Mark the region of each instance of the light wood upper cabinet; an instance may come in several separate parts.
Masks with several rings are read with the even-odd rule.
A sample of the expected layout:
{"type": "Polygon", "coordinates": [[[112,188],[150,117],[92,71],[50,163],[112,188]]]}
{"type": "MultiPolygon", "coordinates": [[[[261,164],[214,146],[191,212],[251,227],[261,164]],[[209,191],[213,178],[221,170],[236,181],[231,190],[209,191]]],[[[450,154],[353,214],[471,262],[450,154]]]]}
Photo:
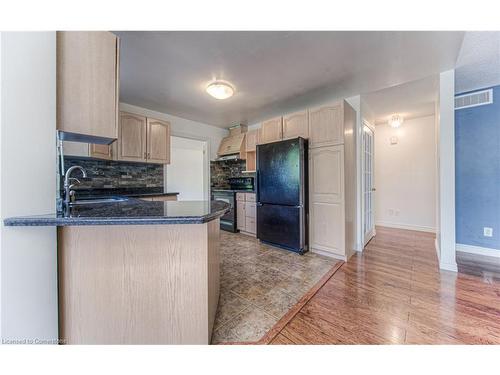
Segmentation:
{"type": "Polygon", "coordinates": [[[120,112],[119,132],[118,143],[118,160],[148,162],[162,164],[170,164],[170,123],[165,121],[125,112],[120,112]]]}
{"type": "Polygon", "coordinates": [[[170,164],[170,123],[154,119],[147,118],[147,161],[153,163],[170,164]]]}
{"type": "Polygon", "coordinates": [[[289,139],[293,138],[300,137],[307,139],[309,135],[308,122],[308,110],[298,112],[284,116],[283,117],[283,139],[289,139]]]}
{"type": "Polygon", "coordinates": [[[113,147],[112,145],[90,144],[89,145],[89,156],[95,158],[110,160],[114,159],[113,158],[113,147]]]}
{"type": "Polygon", "coordinates": [[[259,132],[258,130],[251,130],[253,131],[248,131],[246,134],[246,152],[251,152],[256,151],[256,145],[258,144],[259,132]]]}
{"type": "Polygon", "coordinates": [[[57,33],[57,129],[68,132],[110,138],[118,138],[117,124],[118,120],[119,78],[119,40],[113,33],[96,31],[84,32],[65,31],[57,33]]]}
{"type": "Polygon", "coordinates": [[[333,145],[344,143],[343,109],[343,101],[332,104],[320,106],[309,110],[309,148],[333,145]]]}
{"type": "Polygon", "coordinates": [[[263,144],[283,140],[282,117],[276,117],[278,118],[271,119],[263,122],[261,125],[259,137],[259,144],[263,144]]]}
{"type": "Polygon", "coordinates": [[[120,112],[119,132],[118,139],[118,159],[128,161],[146,161],[147,157],[147,141],[146,137],[147,131],[147,122],[146,117],[125,112],[120,112]]]}

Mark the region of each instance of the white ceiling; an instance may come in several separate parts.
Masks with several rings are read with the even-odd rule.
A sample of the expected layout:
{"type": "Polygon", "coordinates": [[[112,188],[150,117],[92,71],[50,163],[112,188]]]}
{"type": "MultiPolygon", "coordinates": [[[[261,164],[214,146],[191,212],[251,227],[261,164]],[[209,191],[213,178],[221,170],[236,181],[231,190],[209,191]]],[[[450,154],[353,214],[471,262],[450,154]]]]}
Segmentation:
{"type": "Polygon", "coordinates": [[[460,93],[486,87],[495,86],[500,84],[500,32],[466,32],[461,50],[457,61],[455,75],[455,92],[460,93]]]}
{"type": "Polygon", "coordinates": [[[234,32],[180,32],[115,32],[121,39],[121,72],[120,95],[123,102],[222,127],[226,127],[239,123],[252,124],[272,115],[289,111],[311,102],[337,97],[345,97],[377,90],[424,78],[454,67],[463,38],[463,32],[377,32],[373,31],[313,32],[234,32]],[[225,101],[217,101],[206,94],[205,87],[212,79],[222,79],[232,82],[236,89],[236,95],[225,101]]]}
{"type": "Polygon", "coordinates": [[[367,105],[375,120],[375,124],[386,124],[392,115],[397,114],[401,115],[404,119],[408,119],[435,114],[435,103],[438,95],[439,87],[439,76],[435,75],[424,79],[370,93],[362,96],[362,100],[367,105]]]}

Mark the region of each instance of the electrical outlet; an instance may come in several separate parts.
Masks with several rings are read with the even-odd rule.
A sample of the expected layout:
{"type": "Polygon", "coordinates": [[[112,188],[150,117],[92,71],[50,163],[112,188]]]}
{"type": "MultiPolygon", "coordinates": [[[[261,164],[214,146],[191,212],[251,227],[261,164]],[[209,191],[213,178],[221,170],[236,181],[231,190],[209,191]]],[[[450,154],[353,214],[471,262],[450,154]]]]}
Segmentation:
{"type": "Polygon", "coordinates": [[[395,211],[395,216],[399,216],[400,215],[400,211],[401,210],[397,209],[395,211]]]}
{"type": "Polygon", "coordinates": [[[394,209],[389,209],[388,211],[390,216],[393,216],[394,214],[394,209]]]}
{"type": "Polygon", "coordinates": [[[493,229],[489,227],[484,227],[483,230],[483,235],[486,237],[492,237],[493,235],[493,229]]]}

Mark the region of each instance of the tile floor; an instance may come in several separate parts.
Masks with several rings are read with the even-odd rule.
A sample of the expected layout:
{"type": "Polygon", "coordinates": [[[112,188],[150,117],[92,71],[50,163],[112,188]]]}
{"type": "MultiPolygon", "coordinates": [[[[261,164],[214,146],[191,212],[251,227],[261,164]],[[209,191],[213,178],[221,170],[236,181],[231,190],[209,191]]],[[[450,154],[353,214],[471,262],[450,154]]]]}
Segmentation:
{"type": "Polygon", "coordinates": [[[295,253],[262,244],[254,238],[240,234],[235,234],[221,231],[221,284],[219,304],[212,339],[212,344],[231,342],[238,342],[257,341],[317,282],[336,264],[337,260],[310,253],[301,256],[295,253]]]}

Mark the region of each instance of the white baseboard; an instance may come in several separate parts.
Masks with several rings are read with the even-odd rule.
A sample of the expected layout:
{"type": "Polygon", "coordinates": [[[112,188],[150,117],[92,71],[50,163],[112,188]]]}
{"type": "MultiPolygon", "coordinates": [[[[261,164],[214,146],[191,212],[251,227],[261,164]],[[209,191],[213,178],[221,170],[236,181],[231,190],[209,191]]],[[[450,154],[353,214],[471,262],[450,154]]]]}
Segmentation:
{"type": "Polygon", "coordinates": [[[377,226],[388,227],[390,228],[401,229],[418,231],[432,233],[436,233],[436,229],[433,227],[424,226],[412,225],[395,223],[379,221],[374,224],[377,226]]]}
{"type": "Polygon", "coordinates": [[[456,251],[460,251],[462,252],[480,255],[500,258],[500,250],[498,249],[494,249],[470,245],[460,244],[457,243],[455,249],[456,247],[456,251]]]}
{"type": "Polygon", "coordinates": [[[317,254],[332,258],[344,261],[347,261],[346,256],[344,256],[332,253],[327,251],[316,249],[311,248],[310,251],[313,253],[317,253],[317,254]]]}

